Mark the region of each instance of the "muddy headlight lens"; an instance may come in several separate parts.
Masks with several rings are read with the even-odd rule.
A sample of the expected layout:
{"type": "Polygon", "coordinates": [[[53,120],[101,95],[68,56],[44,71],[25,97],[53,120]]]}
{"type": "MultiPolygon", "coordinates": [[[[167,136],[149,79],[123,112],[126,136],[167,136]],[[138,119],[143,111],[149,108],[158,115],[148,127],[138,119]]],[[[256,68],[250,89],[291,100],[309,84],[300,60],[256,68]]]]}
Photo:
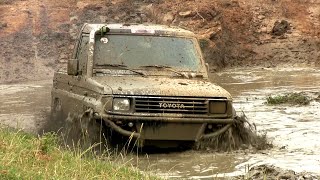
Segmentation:
{"type": "Polygon", "coordinates": [[[209,112],[212,114],[222,114],[226,113],[227,107],[227,103],[223,101],[210,101],[209,106],[209,112]]]}
{"type": "Polygon", "coordinates": [[[114,98],[113,101],[113,110],[116,111],[129,111],[130,109],[130,100],[126,98],[114,98]]]}

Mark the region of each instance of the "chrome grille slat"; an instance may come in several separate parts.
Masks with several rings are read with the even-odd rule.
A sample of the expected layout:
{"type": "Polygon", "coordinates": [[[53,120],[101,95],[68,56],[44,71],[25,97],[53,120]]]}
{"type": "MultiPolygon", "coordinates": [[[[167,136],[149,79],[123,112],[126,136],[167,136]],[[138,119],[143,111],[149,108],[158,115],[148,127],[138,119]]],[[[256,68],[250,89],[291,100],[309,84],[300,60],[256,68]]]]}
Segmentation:
{"type": "Polygon", "coordinates": [[[192,104],[201,104],[202,106],[203,102],[191,102],[177,101],[164,101],[166,100],[162,101],[143,101],[139,100],[137,101],[136,99],[136,102],[141,103],[157,103],[161,102],[172,103],[177,103],[192,104]]]}
{"type": "Polygon", "coordinates": [[[177,97],[178,98],[166,97],[136,97],[135,100],[135,111],[138,113],[162,113],[160,114],[168,113],[173,114],[171,113],[186,114],[207,114],[208,112],[208,101],[205,99],[186,98],[182,97],[181,98],[177,97]],[[160,106],[161,103],[166,105],[166,107],[160,106]]]}
{"type": "MultiPolygon", "coordinates": [[[[181,110],[173,109],[151,109],[154,111],[166,111],[171,112],[169,111],[182,112],[187,112],[191,110],[182,109],[184,110],[179,109],[181,110]]],[[[208,112],[205,110],[192,110],[195,112],[208,112]]],[[[136,108],[136,110],[144,110],[142,111],[147,110],[149,109],[141,108],[136,108]]]]}
{"type": "MultiPolygon", "coordinates": [[[[156,104],[142,104],[144,105],[141,104],[137,105],[136,103],[136,107],[141,107],[139,108],[148,107],[159,107],[159,104],[155,105],[156,104]]],[[[193,106],[189,105],[185,105],[185,107],[184,105],[185,109],[192,108],[202,108],[207,109],[207,107],[202,105],[193,106]]]]}

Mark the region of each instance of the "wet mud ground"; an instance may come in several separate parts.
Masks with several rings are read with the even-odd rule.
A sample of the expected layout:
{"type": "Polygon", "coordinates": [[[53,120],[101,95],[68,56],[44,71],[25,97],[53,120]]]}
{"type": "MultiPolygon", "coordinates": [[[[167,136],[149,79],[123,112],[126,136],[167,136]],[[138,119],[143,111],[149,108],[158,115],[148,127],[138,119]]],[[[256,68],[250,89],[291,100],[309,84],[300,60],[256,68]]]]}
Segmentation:
{"type": "MultiPolygon", "coordinates": [[[[219,177],[229,177],[244,174],[251,167],[263,164],[274,165],[281,168],[293,170],[297,172],[308,171],[316,174],[320,174],[320,117],[320,102],[316,101],[312,101],[309,106],[302,106],[282,105],[272,106],[264,104],[267,96],[293,92],[305,92],[311,97],[315,97],[319,95],[320,91],[320,70],[312,69],[249,69],[232,69],[219,73],[211,74],[211,80],[225,88],[233,95],[235,108],[239,112],[244,112],[250,121],[254,122],[259,132],[266,132],[268,137],[274,145],[272,149],[260,151],[248,150],[242,150],[234,152],[227,152],[193,151],[147,154],[137,156],[133,154],[126,156],[122,161],[128,161],[143,170],[151,171],[162,177],[171,178],[207,179],[219,177]]],[[[0,85],[0,124],[21,128],[28,132],[37,133],[48,119],[48,115],[50,110],[50,96],[51,80],[16,84],[8,84],[0,85]]]]}

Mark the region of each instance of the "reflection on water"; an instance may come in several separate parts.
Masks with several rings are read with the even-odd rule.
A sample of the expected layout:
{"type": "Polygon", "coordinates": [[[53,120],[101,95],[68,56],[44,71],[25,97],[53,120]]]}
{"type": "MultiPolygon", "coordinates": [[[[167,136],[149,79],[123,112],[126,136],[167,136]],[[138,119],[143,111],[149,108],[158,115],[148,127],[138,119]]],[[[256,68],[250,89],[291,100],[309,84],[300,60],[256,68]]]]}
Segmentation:
{"type": "MultiPolygon", "coordinates": [[[[126,159],[137,166],[142,170],[146,170],[151,171],[161,176],[169,178],[211,179],[217,177],[221,177],[232,176],[244,173],[248,167],[263,164],[272,164],[280,167],[297,171],[308,171],[320,173],[320,132],[320,103],[315,101],[311,102],[309,106],[290,106],[286,105],[276,106],[269,106],[264,104],[266,96],[290,92],[307,92],[312,96],[317,96],[320,91],[320,71],[312,69],[233,69],[227,71],[210,75],[211,80],[220,85],[229,91],[234,96],[234,104],[238,112],[243,110],[250,121],[254,122],[259,130],[267,132],[269,138],[272,140],[275,147],[271,150],[249,154],[245,152],[219,153],[211,153],[192,151],[161,154],[140,155],[137,160],[135,155],[129,155],[126,159]]],[[[44,120],[43,112],[47,112],[50,108],[50,95],[51,81],[42,82],[44,81],[13,85],[0,85],[0,124],[4,124],[16,127],[18,125],[31,132],[36,132],[37,128],[44,120]]]]}
{"type": "MultiPolygon", "coordinates": [[[[235,98],[244,92],[248,92],[257,90],[262,89],[270,89],[270,88],[287,90],[289,87],[296,88],[300,88],[306,89],[310,88],[315,90],[316,88],[320,86],[320,70],[312,69],[233,69],[223,72],[214,74],[210,74],[211,81],[216,83],[220,85],[230,92],[235,98]]],[[[269,94],[274,92],[270,91],[269,94]]]]}

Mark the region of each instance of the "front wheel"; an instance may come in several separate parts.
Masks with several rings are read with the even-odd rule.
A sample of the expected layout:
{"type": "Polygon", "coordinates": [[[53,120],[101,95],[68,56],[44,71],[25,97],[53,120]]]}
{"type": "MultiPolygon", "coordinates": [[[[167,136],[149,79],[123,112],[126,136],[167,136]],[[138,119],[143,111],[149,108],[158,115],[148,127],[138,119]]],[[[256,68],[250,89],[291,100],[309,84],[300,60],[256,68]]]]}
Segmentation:
{"type": "Polygon", "coordinates": [[[73,116],[73,117],[69,114],[66,120],[66,125],[64,133],[64,138],[69,146],[71,145],[74,147],[80,146],[82,150],[90,150],[102,152],[106,150],[110,147],[108,133],[107,128],[104,123],[102,119],[98,120],[93,117],[93,110],[89,110],[79,116],[73,116]]]}

